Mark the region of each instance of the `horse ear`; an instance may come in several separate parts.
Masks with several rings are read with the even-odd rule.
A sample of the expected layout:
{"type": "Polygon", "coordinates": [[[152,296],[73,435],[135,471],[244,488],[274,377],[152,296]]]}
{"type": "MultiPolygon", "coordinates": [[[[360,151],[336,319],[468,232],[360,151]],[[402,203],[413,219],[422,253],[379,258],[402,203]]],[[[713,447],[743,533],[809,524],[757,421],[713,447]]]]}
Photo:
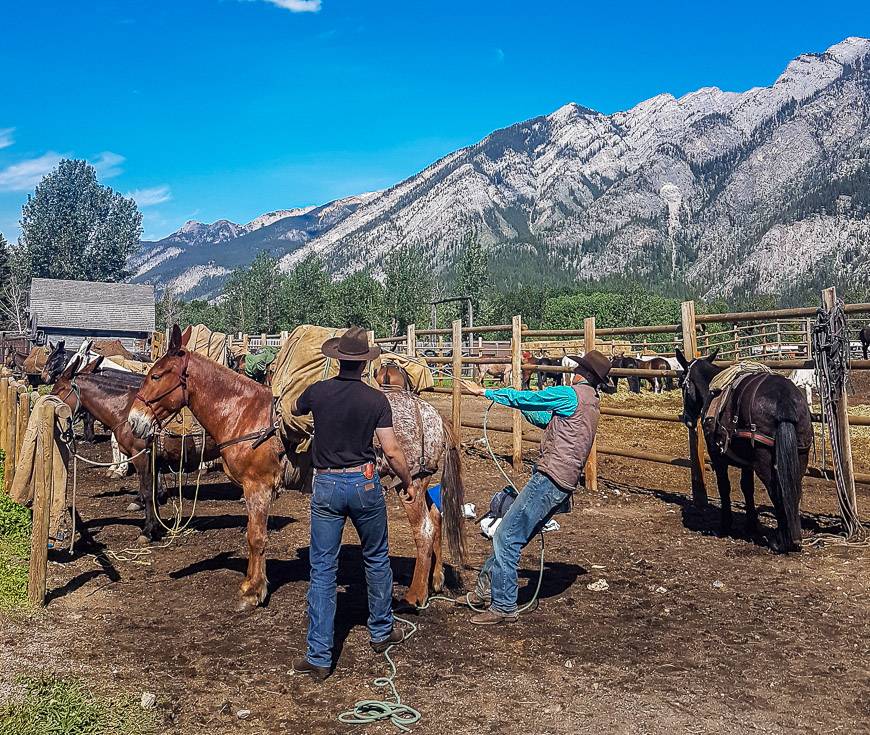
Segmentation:
{"type": "Polygon", "coordinates": [[[100,367],[102,363],[104,358],[102,355],[97,358],[80,370],[78,374],[82,375],[95,373],[100,367]]]}
{"type": "Polygon", "coordinates": [[[50,352],[54,352],[55,350],[55,346],[49,339],[48,344],[48,345],[50,352]]]}
{"type": "Polygon", "coordinates": [[[181,345],[186,347],[189,341],[190,337],[192,333],[192,325],[188,325],[188,327],[184,331],[181,336],[181,345]]]}
{"type": "Polygon", "coordinates": [[[688,362],[686,359],[684,354],[678,346],[675,351],[676,358],[679,363],[683,368],[684,370],[688,368],[688,362]]]}
{"type": "Polygon", "coordinates": [[[60,340],[55,346],[56,349],[60,352],[66,351],[65,350],[65,340],[60,340]]]}
{"type": "Polygon", "coordinates": [[[76,373],[79,367],[80,367],[81,361],[79,357],[75,356],[69,363],[63,371],[60,377],[62,378],[71,379],[76,373]]]}
{"type": "Polygon", "coordinates": [[[172,328],[167,353],[171,354],[176,353],[182,348],[182,334],[177,322],[172,328]]]}
{"type": "Polygon", "coordinates": [[[707,356],[706,360],[711,363],[713,363],[720,349],[721,348],[717,347],[707,356]]]}

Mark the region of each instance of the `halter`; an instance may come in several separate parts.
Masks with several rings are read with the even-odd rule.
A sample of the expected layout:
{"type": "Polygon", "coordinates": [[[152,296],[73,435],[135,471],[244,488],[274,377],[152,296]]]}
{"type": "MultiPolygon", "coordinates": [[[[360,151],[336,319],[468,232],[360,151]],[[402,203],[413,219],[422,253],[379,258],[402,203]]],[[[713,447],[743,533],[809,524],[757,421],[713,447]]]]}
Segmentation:
{"type": "Polygon", "coordinates": [[[189,360],[191,351],[186,349],[184,358],[183,367],[179,377],[178,383],[157,396],[151,399],[146,398],[141,392],[137,392],[134,399],[141,401],[150,411],[155,422],[162,427],[162,423],[157,417],[154,405],[180,388],[183,393],[183,406],[188,405],[188,389],[187,385],[189,360]]]}

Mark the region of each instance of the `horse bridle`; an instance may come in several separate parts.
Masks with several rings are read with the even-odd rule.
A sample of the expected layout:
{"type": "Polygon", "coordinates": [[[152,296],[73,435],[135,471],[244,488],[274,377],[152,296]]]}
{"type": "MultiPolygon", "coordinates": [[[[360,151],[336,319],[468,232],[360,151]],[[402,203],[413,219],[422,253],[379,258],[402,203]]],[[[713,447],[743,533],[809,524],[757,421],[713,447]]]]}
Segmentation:
{"type": "Polygon", "coordinates": [[[188,369],[191,351],[186,350],[182,369],[177,383],[157,396],[151,399],[146,398],[141,392],[137,392],[134,399],[141,401],[150,411],[155,422],[162,428],[162,423],[157,417],[154,405],[180,388],[183,394],[183,406],[188,405],[188,389],[187,385],[188,375],[188,369]]]}

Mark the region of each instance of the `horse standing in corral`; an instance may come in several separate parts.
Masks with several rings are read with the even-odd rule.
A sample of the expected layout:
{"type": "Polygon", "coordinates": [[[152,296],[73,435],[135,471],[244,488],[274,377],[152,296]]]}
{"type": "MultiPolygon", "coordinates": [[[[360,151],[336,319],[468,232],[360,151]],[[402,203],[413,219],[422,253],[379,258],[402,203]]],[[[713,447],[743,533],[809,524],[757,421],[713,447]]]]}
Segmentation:
{"type": "MultiPolygon", "coordinates": [[[[129,372],[100,369],[103,358],[98,358],[82,368],[80,359],[77,355],[56,380],[52,392],[73,410],[73,420],[82,409],[89,412],[113,433],[124,453],[129,456],[139,478],[139,501],[145,512],[145,520],[139,542],[146,543],[160,538],[163,534],[154,501],[151,453],[143,452],[149,442],[135,436],[127,422],[129,409],[145,377],[129,372]]],[[[155,444],[157,473],[180,470],[191,471],[199,467],[200,459],[209,460],[217,458],[218,452],[214,442],[206,435],[204,448],[202,434],[191,434],[184,437],[166,433],[155,444]]]]}
{"type": "Polygon", "coordinates": [[[507,363],[475,363],[476,382],[482,386],[488,376],[494,379],[502,385],[507,386],[511,385],[511,376],[512,372],[511,365],[507,363]]]}
{"type": "Polygon", "coordinates": [[[375,373],[374,378],[378,385],[385,390],[411,390],[411,379],[407,372],[397,364],[384,361],[375,373]]]}
{"type": "MultiPolygon", "coordinates": [[[[639,369],[640,367],[637,359],[633,357],[621,354],[611,358],[611,367],[623,369],[639,369]]],[[[641,383],[639,376],[633,375],[627,377],[629,391],[638,394],[640,393],[641,383]]],[[[618,388],[619,377],[612,376],[613,385],[618,388]]]]}
{"type": "MultiPolygon", "coordinates": [[[[277,432],[272,390],[205,357],[184,348],[179,328],[174,326],[166,354],[154,364],[129,411],[129,422],[136,437],[150,437],[162,421],[186,405],[218,444],[226,474],[243,489],[248,513],[247,538],[249,553],[247,573],[240,587],[240,608],[251,608],[263,603],[269,588],[265,571],[268,515],[272,501],[280,488],[310,489],[311,473],[310,451],[296,452],[308,436],[277,432]]],[[[441,551],[442,524],[452,553],[461,564],[465,556],[462,510],[464,491],[458,439],[431,405],[407,391],[386,391],[392,408],[395,430],[414,477],[415,493],[413,501],[401,500],[412,527],[417,551],[413,579],[404,599],[411,606],[423,605],[428,598],[430,579],[435,590],[442,588],[444,580],[441,551]],[[428,501],[426,487],[443,460],[442,513],[428,501]]]]}
{"type": "MultiPolygon", "coordinates": [[[[531,378],[533,374],[537,377],[537,386],[539,390],[547,386],[547,380],[552,380],[554,385],[562,384],[562,375],[558,373],[552,373],[548,371],[528,367],[522,369],[522,389],[529,390],[531,386],[531,378]]],[[[538,355],[534,355],[531,351],[526,350],[522,352],[522,363],[539,367],[558,367],[562,365],[562,359],[551,358],[542,352],[538,355]]]]}
{"type": "Polygon", "coordinates": [[[809,409],[800,390],[785,377],[771,372],[742,373],[720,392],[711,390],[711,382],[723,369],[714,364],[715,352],[707,357],[688,361],[678,348],[676,355],[685,372],[681,378],[684,404],[683,421],[689,428],[701,422],[712,466],[716,475],[721,502],[721,526],[723,534],[730,532],[732,523],[728,466],[741,468],[741,488],[746,502],[747,534],[754,535],[759,527],[754,500],[754,474],[761,479],[774,506],[777,523],[777,535],[769,543],[776,553],[799,551],[801,546],[800,502],[803,480],[813,439],[809,409]]]}
{"type": "Polygon", "coordinates": [[[809,369],[795,369],[789,374],[788,379],[800,389],[804,390],[808,406],[812,406],[813,400],[813,390],[815,386],[815,370],[809,369]]]}
{"type": "Polygon", "coordinates": [[[864,361],[868,359],[868,350],[870,350],[870,326],[865,326],[858,333],[860,343],[861,342],[863,357],[864,361]]]}
{"type": "MultiPolygon", "coordinates": [[[[648,359],[641,358],[637,360],[638,365],[641,369],[662,370],[670,370],[673,368],[666,359],[662,357],[655,356],[648,359]]],[[[656,376],[648,379],[652,390],[656,394],[674,389],[673,379],[670,377],[660,377],[656,376]]]]}

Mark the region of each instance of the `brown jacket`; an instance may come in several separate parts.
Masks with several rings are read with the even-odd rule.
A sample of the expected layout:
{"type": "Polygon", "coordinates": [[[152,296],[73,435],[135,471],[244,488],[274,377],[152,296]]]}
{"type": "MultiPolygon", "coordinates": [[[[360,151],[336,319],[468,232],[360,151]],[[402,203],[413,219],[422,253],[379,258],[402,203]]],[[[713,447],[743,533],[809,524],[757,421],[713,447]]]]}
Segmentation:
{"type": "Polygon", "coordinates": [[[541,456],[537,464],[537,469],[545,474],[561,488],[569,492],[574,490],[578,483],[595,438],[600,412],[599,399],[594,388],[585,383],[572,386],[577,396],[578,402],[577,408],[571,416],[566,417],[554,415],[545,429],[541,444],[541,456]]]}

